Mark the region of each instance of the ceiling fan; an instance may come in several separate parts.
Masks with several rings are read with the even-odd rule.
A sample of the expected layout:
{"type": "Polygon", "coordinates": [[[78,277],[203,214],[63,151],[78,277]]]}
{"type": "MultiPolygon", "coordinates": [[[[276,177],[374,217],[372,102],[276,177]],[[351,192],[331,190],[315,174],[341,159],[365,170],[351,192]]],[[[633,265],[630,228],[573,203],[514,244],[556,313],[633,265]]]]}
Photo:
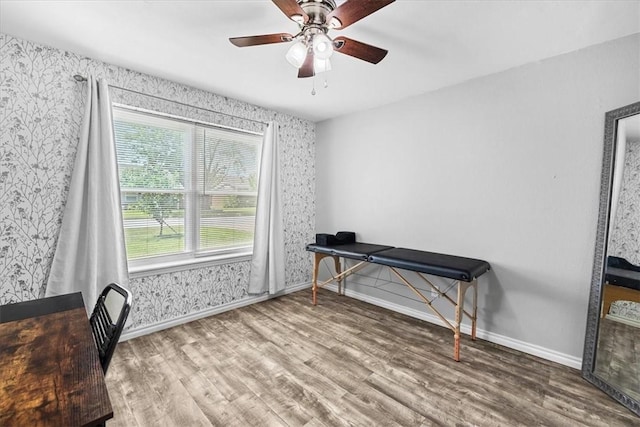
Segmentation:
{"type": "Polygon", "coordinates": [[[281,33],[229,38],[230,42],[236,46],[240,47],[289,42],[295,41],[286,54],[286,59],[299,70],[297,74],[299,78],[311,77],[321,72],[328,71],[332,68],[329,59],[334,51],[345,54],[375,64],[379,63],[389,51],[345,37],[339,36],[332,39],[327,35],[330,29],[343,29],[386,6],[396,0],[347,0],[336,8],[335,0],[272,0],[281,11],[300,26],[300,30],[296,35],[281,33]]]}

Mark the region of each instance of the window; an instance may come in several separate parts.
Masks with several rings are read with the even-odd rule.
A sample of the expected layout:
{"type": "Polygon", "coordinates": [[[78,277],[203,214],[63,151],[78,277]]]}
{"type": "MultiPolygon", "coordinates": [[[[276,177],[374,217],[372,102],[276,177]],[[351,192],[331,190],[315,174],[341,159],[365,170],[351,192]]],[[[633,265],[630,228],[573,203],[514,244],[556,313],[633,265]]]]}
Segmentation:
{"type": "Polygon", "coordinates": [[[254,133],[221,127],[114,105],[113,111],[114,131],[119,171],[122,209],[127,255],[132,267],[193,259],[203,256],[250,253],[252,249],[257,193],[259,159],[262,136],[254,133]]]}

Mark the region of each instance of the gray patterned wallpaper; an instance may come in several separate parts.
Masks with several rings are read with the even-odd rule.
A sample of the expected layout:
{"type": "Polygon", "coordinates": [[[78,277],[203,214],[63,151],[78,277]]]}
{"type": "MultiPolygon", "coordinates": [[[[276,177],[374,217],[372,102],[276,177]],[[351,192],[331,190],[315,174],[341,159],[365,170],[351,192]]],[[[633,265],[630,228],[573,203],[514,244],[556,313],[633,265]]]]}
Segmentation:
{"type": "MultiPolygon", "coordinates": [[[[640,323],[640,307],[640,303],[631,301],[618,300],[613,302],[610,308],[609,313],[610,314],[634,321],[640,323]]],[[[640,324],[638,325],[640,328],[640,324]]]]}
{"type": "MultiPolygon", "coordinates": [[[[200,119],[230,126],[261,130],[263,125],[246,119],[266,122],[273,120],[279,122],[284,188],[286,270],[286,286],[310,282],[311,261],[304,249],[306,243],[313,239],[315,223],[315,125],[311,122],[165,80],[5,35],[0,33],[0,305],[43,297],[68,188],[84,107],[85,83],[77,83],[72,77],[75,73],[104,77],[113,85],[244,118],[231,117],[117,89],[110,90],[113,101],[182,116],[187,115],[200,119]]],[[[246,296],[250,263],[245,261],[131,279],[130,285],[135,297],[129,328],[138,328],[241,299],[246,296]]]]}
{"type": "Polygon", "coordinates": [[[623,175],[623,182],[620,194],[618,207],[613,225],[609,255],[622,257],[633,264],[640,266],[640,141],[627,141],[623,175]]]}

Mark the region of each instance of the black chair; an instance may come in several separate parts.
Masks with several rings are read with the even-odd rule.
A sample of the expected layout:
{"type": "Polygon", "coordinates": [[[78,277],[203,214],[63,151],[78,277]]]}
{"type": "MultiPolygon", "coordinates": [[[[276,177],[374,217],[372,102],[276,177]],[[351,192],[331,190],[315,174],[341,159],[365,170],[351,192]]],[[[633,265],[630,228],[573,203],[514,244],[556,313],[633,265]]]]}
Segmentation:
{"type": "Polygon", "coordinates": [[[105,287],[98,299],[89,320],[98,350],[103,372],[106,374],[111,359],[123,329],[131,307],[132,296],[130,292],[116,284],[112,283],[105,287]],[[115,324],[113,321],[114,315],[118,315],[115,324]],[[117,293],[121,296],[111,295],[111,291],[117,293]],[[122,301],[114,301],[114,298],[121,299],[122,301]]]}

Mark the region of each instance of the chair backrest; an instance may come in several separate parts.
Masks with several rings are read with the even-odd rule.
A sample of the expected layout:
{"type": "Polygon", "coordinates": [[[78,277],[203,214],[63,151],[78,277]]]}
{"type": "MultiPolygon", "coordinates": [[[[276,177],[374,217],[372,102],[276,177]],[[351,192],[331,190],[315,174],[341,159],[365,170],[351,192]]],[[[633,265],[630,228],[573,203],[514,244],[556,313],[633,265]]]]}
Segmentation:
{"type": "Polygon", "coordinates": [[[130,292],[116,284],[112,283],[105,287],[101,293],[90,317],[90,323],[96,344],[98,350],[103,371],[106,374],[109,364],[123,329],[131,307],[132,296],[130,292]],[[115,324],[112,319],[116,318],[117,317],[115,324]]]}

